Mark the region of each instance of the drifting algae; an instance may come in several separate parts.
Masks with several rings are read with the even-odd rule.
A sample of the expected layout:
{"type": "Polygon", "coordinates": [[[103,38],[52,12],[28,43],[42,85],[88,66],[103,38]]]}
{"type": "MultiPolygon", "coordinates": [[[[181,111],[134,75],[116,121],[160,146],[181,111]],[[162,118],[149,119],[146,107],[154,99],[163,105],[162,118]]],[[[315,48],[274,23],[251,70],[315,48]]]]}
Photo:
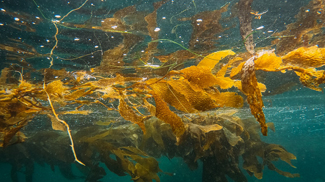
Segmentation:
{"type": "Polygon", "coordinates": [[[252,8],[253,0],[240,0],[237,4],[229,3],[210,11],[194,12],[186,18],[179,18],[177,23],[185,23],[189,21],[193,31],[187,42],[167,39],[162,33],[165,28],[159,18],[161,11],[173,6],[174,1],[165,0],[147,4],[146,11],[141,11],[142,6],[135,4],[106,12],[97,23],[93,21],[93,13],[89,14],[89,19],[83,24],[70,18],[72,12],[78,16],[88,11],[92,4],[87,0],[80,4],[74,4],[75,9],[71,10],[59,20],[50,20],[42,8],[38,9],[42,16],[32,25],[33,16],[2,8],[2,14],[23,19],[27,23],[17,24],[15,28],[30,34],[37,33],[40,22],[44,22],[54,27],[56,31],[47,52],[39,51],[34,43],[30,45],[23,41],[12,39],[0,44],[0,48],[6,55],[5,64],[0,76],[0,146],[1,162],[9,162],[12,166],[12,179],[16,179],[20,166],[26,166],[26,181],[32,181],[34,163],[48,164],[53,168],[58,165],[63,176],[69,179],[77,179],[71,169],[71,163],[76,162],[84,165],[78,166],[86,181],[99,181],[107,174],[101,164],[105,164],[106,168],[119,176],[129,175],[132,180],[137,182],[160,181],[160,176],[169,173],[161,170],[157,158],[164,156],[170,158],[181,157],[191,170],[197,169],[200,160],[203,164],[202,182],[226,181],[230,178],[235,181],[247,181],[245,173],[262,180],[264,170],[268,169],[290,178],[300,176],[278,169],[273,161],[281,160],[294,168],[291,161],[296,159],[295,155],[287,151],[284,146],[263,142],[260,133],[266,136],[269,128],[274,131],[274,125],[268,121],[263,112],[263,92],[269,88],[265,81],[272,72],[294,72],[302,84],[294,82],[294,86],[301,85],[317,91],[322,91],[321,84],[325,83],[324,58],[324,49],[321,44],[315,45],[320,40],[308,39],[310,43],[304,45],[301,41],[311,37],[323,36],[319,30],[324,26],[316,20],[322,20],[323,14],[316,17],[317,8],[323,7],[323,0],[313,0],[305,7],[311,10],[307,17],[302,9],[297,16],[297,22],[288,25],[286,30],[273,35],[275,51],[261,50],[254,43],[255,33],[252,29],[252,22],[262,18],[254,19],[252,8]],[[87,41],[96,44],[94,50],[86,43],[79,43],[92,51],[85,53],[76,48],[69,56],[59,48],[71,44],[61,33],[68,30],[93,34],[96,39],[87,41]],[[239,44],[246,48],[223,49],[217,42],[226,34],[236,29],[241,40],[239,44]],[[240,108],[249,108],[253,117],[243,120],[240,108]],[[225,26],[224,20],[235,20],[234,15],[238,16],[239,26],[225,26]],[[34,128],[35,120],[52,125],[40,129],[34,128]],[[225,17],[229,8],[238,9],[239,13],[225,17]],[[47,62],[40,69],[37,60],[45,58],[47,62]],[[301,28],[298,24],[304,24],[313,19],[313,24],[301,28]],[[177,46],[177,48],[160,50],[165,45],[177,46]],[[299,36],[290,46],[286,46],[292,40],[292,36],[299,36]],[[101,40],[96,36],[105,36],[101,40]],[[56,131],[47,130],[51,127],[56,131]],[[76,118],[77,124],[71,118],[76,118]],[[243,163],[239,162],[242,157],[243,163]]]}

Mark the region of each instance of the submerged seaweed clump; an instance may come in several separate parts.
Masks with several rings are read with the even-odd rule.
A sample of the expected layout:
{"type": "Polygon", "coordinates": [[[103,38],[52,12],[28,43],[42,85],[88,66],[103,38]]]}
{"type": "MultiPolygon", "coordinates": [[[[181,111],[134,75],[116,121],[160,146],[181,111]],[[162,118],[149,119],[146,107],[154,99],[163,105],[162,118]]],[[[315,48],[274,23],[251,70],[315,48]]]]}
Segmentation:
{"type": "MultiPolygon", "coordinates": [[[[204,163],[203,181],[224,181],[227,175],[235,181],[247,181],[243,173],[240,169],[241,167],[256,178],[261,179],[263,175],[263,168],[267,167],[287,177],[298,177],[300,174],[293,174],[279,170],[272,162],[281,159],[293,167],[290,161],[297,158],[279,145],[262,142],[258,130],[258,125],[251,119],[242,120],[234,115],[238,110],[224,111],[215,113],[204,113],[199,116],[193,115],[182,116],[185,130],[182,136],[178,140],[174,134],[171,126],[156,118],[149,119],[144,122],[146,134],[142,132],[140,128],[128,123],[120,123],[101,122],[96,126],[81,127],[73,136],[76,146],[77,156],[86,165],[78,167],[88,181],[97,181],[105,175],[105,170],[98,163],[104,163],[108,169],[120,176],[130,175],[134,181],[160,181],[157,173],[165,173],[160,169],[156,159],[163,154],[169,158],[182,157],[192,171],[197,169],[199,159],[204,163]],[[243,157],[244,161],[243,166],[238,165],[239,157],[243,157]],[[257,158],[263,158],[262,162],[258,162],[257,158]],[[223,169],[215,172],[214,168],[223,169]]],[[[3,162],[8,162],[14,166],[12,173],[16,174],[20,166],[30,167],[35,163],[42,164],[46,163],[53,167],[58,166],[66,178],[76,178],[71,170],[71,164],[74,160],[68,145],[69,139],[67,135],[61,132],[49,131],[42,131],[33,135],[25,142],[10,146],[0,151],[1,156],[6,156],[3,162]],[[22,159],[10,158],[12,152],[16,153],[22,159]]],[[[32,178],[33,168],[26,172],[26,179],[32,178]]],[[[274,129],[273,123],[267,125],[274,129]]]]}
{"type": "Polygon", "coordinates": [[[324,58],[325,49],[320,42],[323,35],[321,31],[323,24],[319,23],[323,17],[314,13],[324,5],[322,0],[313,0],[298,13],[296,22],[287,26],[288,29],[264,38],[273,40],[268,47],[255,47],[254,38],[256,31],[252,31],[252,21],[259,21],[261,17],[251,9],[253,0],[241,0],[237,3],[229,3],[210,11],[194,12],[186,18],[181,18],[186,9],[170,18],[171,33],[176,34],[182,26],[190,26],[193,30],[187,43],[166,39],[160,32],[163,28],[157,18],[160,11],[173,6],[173,1],[164,0],[155,2],[150,5],[151,11],[139,11],[142,7],[137,4],[109,11],[104,8],[94,11],[87,0],[72,9],[58,20],[50,20],[40,7],[38,9],[42,16],[34,20],[32,15],[7,9],[0,9],[5,16],[20,18],[25,22],[8,24],[7,31],[13,28],[33,35],[37,33],[39,24],[46,23],[54,28],[53,45],[48,45],[48,53],[41,52],[35,44],[11,38],[0,44],[0,49],[6,54],[5,65],[1,72],[0,83],[0,147],[1,162],[8,162],[13,166],[11,174],[13,181],[18,181],[17,173],[22,167],[26,167],[26,181],[32,181],[34,168],[34,163],[50,165],[53,170],[56,165],[67,179],[77,178],[72,172],[71,163],[76,162],[86,181],[98,181],[106,175],[102,163],[111,171],[119,176],[129,175],[135,182],[160,181],[159,174],[167,174],[172,171],[161,171],[157,159],[163,155],[169,158],[181,157],[191,170],[197,169],[199,160],[203,162],[202,182],[227,181],[228,177],[237,182],[247,181],[244,171],[260,180],[266,167],[286,177],[299,177],[299,175],[283,171],[276,167],[274,161],[281,160],[295,168],[290,162],[297,158],[280,145],[263,142],[260,133],[266,137],[270,129],[274,131],[274,125],[264,116],[263,105],[264,92],[277,94],[290,90],[294,86],[301,85],[317,91],[322,91],[321,84],[325,83],[324,58]],[[293,80],[294,84],[268,85],[266,81],[273,72],[293,72],[301,82],[293,80]],[[223,36],[229,31],[237,31],[240,38],[234,45],[221,45],[223,36]],[[70,20],[72,12],[78,15],[88,13],[89,19],[83,22],[70,20]],[[240,108],[249,108],[253,117],[242,118],[246,113],[240,108]],[[88,42],[75,37],[73,43],[66,40],[76,35],[87,38],[88,42]],[[95,50],[90,49],[92,40],[96,40],[95,50]],[[232,21],[233,26],[224,26],[225,21],[232,21]],[[303,9],[310,9],[310,14],[304,15],[303,9]],[[82,46],[92,52],[84,54],[82,46]],[[46,63],[42,65],[37,61],[45,59],[46,63]],[[223,15],[229,11],[233,12],[228,17],[223,15]],[[171,47],[160,48],[167,45],[178,46],[171,47]],[[177,19],[179,24],[173,25],[177,19]],[[259,18],[253,19],[256,14],[259,18]]]}

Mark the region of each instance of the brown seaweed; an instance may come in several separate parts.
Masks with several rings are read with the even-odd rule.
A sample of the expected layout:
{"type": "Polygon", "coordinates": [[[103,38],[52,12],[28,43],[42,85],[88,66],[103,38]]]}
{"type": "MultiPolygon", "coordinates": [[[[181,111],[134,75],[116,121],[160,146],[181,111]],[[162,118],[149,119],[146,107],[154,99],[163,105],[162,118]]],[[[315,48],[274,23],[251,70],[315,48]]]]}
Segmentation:
{"type": "Polygon", "coordinates": [[[302,46],[306,46],[306,47],[318,44],[323,42],[319,39],[324,35],[318,36],[320,30],[323,25],[320,22],[324,20],[324,0],[311,0],[307,6],[300,8],[299,13],[295,16],[297,21],[286,26],[287,29],[281,32],[275,34],[275,36],[279,38],[273,41],[276,45],[276,51],[278,55],[283,55],[298,48],[302,46]],[[313,39],[314,35],[318,39],[313,39]]]}
{"type": "Polygon", "coordinates": [[[262,133],[265,137],[267,134],[267,126],[265,122],[265,116],[262,109],[264,105],[262,99],[261,92],[259,89],[255,73],[255,68],[254,61],[255,57],[252,57],[246,61],[242,69],[241,77],[242,89],[245,94],[246,94],[247,98],[247,102],[248,102],[250,106],[251,112],[260,124],[261,126],[262,133]]]}
{"type": "Polygon", "coordinates": [[[187,18],[181,18],[177,20],[182,21],[186,21],[190,20],[193,28],[193,32],[189,44],[190,49],[207,50],[205,51],[210,50],[214,48],[215,46],[215,41],[219,39],[215,36],[221,33],[228,29],[229,28],[224,28],[219,21],[221,20],[221,15],[228,10],[229,3],[228,3],[221,8],[213,11],[207,11],[201,12],[191,17],[187,18]]]}
{"type": "Polygon", "coordinates": [[[254,46],[255,48],[254,44],[252,30],[252,26],[251,9],[251,5],[253,1],[254,0],[240,0],[238,4],[238,7],[239,15],[238,15],[240,23],[240,32],[245,45],[246,50],[251,54],[253,54],[255,53],[254,46]]]}
{"type": "MultiPolygon", "coordinates": [[[[41,54],[32,46],[18,40],[11,40],[0,47],[6,53],[7,59],[15,62],[2,70],[0,80],[0,146],[1,162],[7,160],[12,166],[12,180],[17,179],[17,173],[22,166],[29,167],[26,176],[27,181],[31,181],[34,163],[47,164],[53,169],[57,165],[65,178],[72,179],[76,178],[71,171],[70,164],[76,161],[87,166],[78,165],[86,181],[98,181],[106,175],[104,167],[100,167],[99,163],[104,163],[107,169],[120,176],[129,175],[135,182],[159,181],[162,171],[156,158],[166,155],[170,158],[179,157],[193,170],[197,169],[199,160],[203,162],[203,181],[226,181],[230,178],[235,181],[246,181],[245,172],[261,180],[266,167],[286,177],[298,177],[298,174],[292,174],[278,169],[274,161],[281,160],[294,168],[291,162],[297,158],[282,146],[263,142],[259,130],[266,136],[269,128],[274,131],[274,124],[267,122],[263,110],[262,92],[270,88],[266,81],[273,72],[292,71],[301,81],[287,83],[291,88],[281,89],[286,83],[270,92],[276,94],[280,94],[295,86],[302,85],[317,91],[322,91],[321,84],[325,83],[324,58],[324,49],[322,44],[314,45],[322,42],[321,25],[317,20],[323,20],[324,13],[317,13],[323,6],[323,0],[313,0],[298,13],[296,22],[287,26],[287,30],[274,35],[279,39],[274,42],[277,47],[275,51],[255,51],[252,28],[252,14],[261,15],[251,11],[252,0],[240,0],[236,7],[239,12],[224,19],[222,13],[227,12],[231,2],[215,10],[199,12],[188,18],[180,18],[179,21],[190,21],[193,29],[189,42],[182,44],[171,41],[185,50],[173,50],[163,54],[158,49],[158,42],[164,43],[160,38],[157,14],[162,6],[169,6],[168,0],[164,0],[153,3],[153,12],[139,12],[136,5],[129,6],[116,11],[113,16],[105,16],[101,22],[93,25],[92,18],[82,24],[62,21],[69,14],[82,8],[89,1],[85,0],[81,6],[68,12],[61,20],[48,22],[56,27],[55,44],[49,53],[41,54]],[[58,70],[54,59],[60,33],[58,26],[64,29],[77,29],[118,34],[123,37],[123,41],[116,41],[111,49],[105,50],[101,47],[101,62],[99,66],[86,70],[68,71],[64,68],[58,70]],[[225,19],[229,20],[238,15],[241,36],[247,52],[235,52],[235,50],[215,50],[217,35],[227,30],[220,22],[225,19]],[[32,79],[35,70],[29,61],[41,57],[49,57],[52,68],[44,68],[36,71],[43,79],[32,79]],[[31,126],[36,116],[48,123],[47,128],[30,132],[23,129],[31,126]],[[238,108],[248,108],[243,99],[247,100],[251,113],[259,123],[253,118],[242,120],[238,108]],[[232,108],[229,112],[221,108],[232,108]],[[73,117],[79,122],[71,122],[73,117]],[[244,161],[242,165],[239,161],[240,157],[244,161]],[[70,122],[74,129],[70,131],[70,122]]],[[[27,22],[11,25],[11,28],[33,32],[36,25],[30,26],[27,22]]],[[[5,10],[6,15],[34,19],[25,14],[5,10]]]]}
{"type": "MultiPolygon", "coordinates": [[[[159,181],[158,173],[162,172],[159,168],[158,162],[149,155],[153,151],[170,156],[178,157],[182,157],[190,167],[194,169],[198,160],[202,160],[206,175],[210,170],[205,168],[220,168],[217,173],[213,174],[210,178],[203,176],[204,181],[215,177],[214,181],[219,181],[227,175],[235,181],[245,181],[244,173],[241,170],[237,159],[242,156],[244,160],[243,168],[251,174],[254,174],[258,179],[262,178],[264,165],[280,174],[289,177],[297,177],[298,175],[278,170],[272,162],[280,159],[286,162],[293,167],[290,161],[295,159],[294,155],[286,151],[282,146],[274,144],[268,144],[261,141],[260,137],[257,133],[258,127],[253,119],[246,120],[242,121],[239,117],[234,116],[236,109],[222,114],[218,113],[209,113],[202,115],[193,115],[184,120],[186,123],[186,130],[176,145],[177,138],[171,136],[173,129],[169,127],[162,121],[158,119],[151,119],[146,121],[146,126],[147,134],[143,135],[140,129],[132,124],[117,126],[105,129],[106,126],[92,126],[82,129],[73,135],[78,148],[80,159],[85,162],[86,166],[79,169],[86,174],[87,179],[100,179],[105,173],[97,166],[98,162],[103,162],[109,170],[120,176],[130,175],[133,181],[149,181],[154,180],[159,181]],[[257,155],[265,161],[261,163],[256,160],[257,155]],[[141,149],[136,147],[139,141],[142,142],[141,149]],[[210,164],[208,161],[214,161],[210,164]],[[83,170],[86,168],[90,170],[83,170]]],[[[44,131],[34,135],[25,142],[22,147],[16,148],[19,146],[14,144],[5,150],[0,149],[0,154],[7,156],[11,149],[29,156],[29,163],[41,162],[61,168],[73,162],[73,158],[66,143],[68,143],[68,136],[61,132],[51,131],[44,131]]]]}

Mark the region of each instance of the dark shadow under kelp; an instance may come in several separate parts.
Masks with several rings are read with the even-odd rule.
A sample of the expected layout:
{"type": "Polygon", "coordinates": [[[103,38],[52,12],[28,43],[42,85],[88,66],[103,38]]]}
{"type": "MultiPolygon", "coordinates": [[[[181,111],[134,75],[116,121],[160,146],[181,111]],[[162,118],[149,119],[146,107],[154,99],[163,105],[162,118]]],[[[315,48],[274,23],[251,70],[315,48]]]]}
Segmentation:
{"type": "MultiPolygon", "coordinates": [[[[105,176],[105,170],[98,165],[103,162],[109,170],[120,176],[130,175],[133,181],[139,182],[160,181],[158,173],[164,173],[159,167],[156,158],[164,155],[170,158],[178,157],[183,158],[191,170],[197,169],[199,159],[203,162],[202,182],[214,181],[218,182],[227,181],[227,176],[237,182],[247,181],[244,170],[258,179],[262,179],[264,167],[287,177],[298,177],[300,174],[293,174],[279,170],[272,162],[281,159],[293,167],[290,161],[296,159],[294,155],[288,152],[280,145],[266,143],[261,141],[259,133],[259,125],[252,119],[242,120],[238,117],[233,115],[237,110],[233,110],[229,112],[204,114],[184,116],[186,130],[183,136],[177,141],[170,126],[155,118],[151,118],[145,122],[146,133],[144,136],[137,125],[127,124],[112,126],[91,126],[78,130],[73,136],[78,157],[87,166],[78,166],[86,181],[97,181],[105,176]],[[238,164],[241,156],[244,161],[243,165],[238,164]]],[[[47,163],[53,169],[57,165],[63,176],[68,179],[77,178],[71,170],[71,164],[75,161],[68,145],[69,141],[68,137],[64,132],[56,131],[42,131],[33,135],[25,142],[10,146],[0,150],[1,162],[6,162],[12,165],[12,180],[17,181],[17,172],[21,167],[26,167],[25,175],[28,182],[32,181],[34,163],[43,166],[47,163]]],[[[273,128],[272,122],[268,127],[273,128]]]]}

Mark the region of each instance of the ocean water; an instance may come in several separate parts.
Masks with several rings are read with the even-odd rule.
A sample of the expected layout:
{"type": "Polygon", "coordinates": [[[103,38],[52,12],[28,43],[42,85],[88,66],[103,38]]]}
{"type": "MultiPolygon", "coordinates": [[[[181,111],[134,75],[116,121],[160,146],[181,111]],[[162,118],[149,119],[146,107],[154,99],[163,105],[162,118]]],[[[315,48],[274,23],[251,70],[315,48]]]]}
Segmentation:
{"type": "Polygon", "coordinates": [[[169,0],[164,1],[150,0],[43,0],[0,0],[0,68],[2,72],[0,80],[0,182],[83,181],[143,182],[152,181],[171,182],[244,181],[255,182],[325,182],[325,96],[323,92],[325,80],[324,21],[325,0],[233,0],[169,0]],[[244,84],[241,74],[231,77],[231,71],[252,56],[245,47],[250,35],[254,35],[252,44],[256,51],[267,50],[280,57],[300,48],[307,49],[287,63],[286,74],[278,70],[268,71],[268,64],[256,68],[257,82],[265,84],[266,90],[262,95],[266,123],[274,123],[275,132],[269,128],[267,136],[263,136],[246,99],[248,94],[235,84],[225,90],[220,84],[204,85],[211,84],[193,70],[186,78],[185,68],[195,67],[211,53],[226,50],[234,50],[234,55],[223,56],[207,70],[202,71],[216,76],[223,66],[229,66],[223,77],[230,78],[226,82],[238,81],[244,84]],[[259,179],[245,170],[245,158],[248,154],[254,156],[262,167],[263,178],[259,179]],[[263,149],[269,144],[277,144],[296,157],[291,166],[279,157],[279,148],[272,155],[263,149]],[[209,113],[217,113],[212,123],[221,125],[229,130],[212,129],[207,131],[201,128],[207,125],[209,113]],[[71,143],[66,132],[65,126],[53,126],[61,119],[71,127],[71,138],[75,139],[75,157],[70,147],[71,143]],[[300,177],[290,178],[266,167],[270,156],[277,169],[294,174],[299,173],[300,177]],[[240,30],[243,25],[239,11],[246,11],[251,22],[244,37],[240,30]],[[180,117],[186,134],[178,136],[176,128],[172,123],[180,117]],[[215,164],[208,168],[221,176],[204,171],[204,163],[215,156],[215,164]],[[237,122],[236,117],[250,124],[225,124],[223,114],[237,122]],[[236,96],[213,99],[212,92],[222,93],[236,93],[236,96]],[[259,143],[264,153],[247,152],[249,146],[259,143]],[[152,112],[144,100],[163,111],[164,116],[152,112]],[[303,57],[312,46],[320,53],[313,57],[303,57]],[[222,133],[230,130],[239,142],[232,145],[230,136],[222,133]],[[238,7],[238,2],[252,2],[249,8],[238,7]],[[168,109],[157,106],[159,96],[168,109]],[[206,146],[211,132],[216,139],[206,146]],[[230,64],[232,58],[242,58],[238,63],[230,64]],[[231,178],[238,168],[242,174],[231,178]],[[202,116],[206,119],[200,123],[194,121],[202,116]],[[79,96],[71,95],[75,91],[83,91],[79,96]],[[188,87],[179,87],[185,79],[188,87]],[[74,160],[78,156],[85,167],[74,160]],[[143,134],[142,122],[148,134],[143,134]],[[224,9],[219,15],[211,13],[224,9]],[[33,85],[23,87],[24,81],[33,85]],[[234,97],[241,97],[232,105],[234,97]],[[197,130],[190,130],[194,122],[197,130]],[[209,97],[201,100],[202,93],[209,97]],[[223,109],[219,103],[227,103],[223,109]],[[75,111],[79,113],[63,113],[68,111],[75,111]],[[18,128],[12,136],[7,135],[18,128]],[[210,108],[211,102],[218,104],[210,108]],[[152,157],[154,162],[146,163],[152,157]],[[155,161],[161,170],[157,171],[155,161]],[[155,87],[159,83],[167,84],[155,87]],[[238,126],[244,131],[238,132],[238,126]],[[299,73],[307,74],[301,77],[299,73]],[[250,127],[256,128],[253,132],[250,127]]]}

